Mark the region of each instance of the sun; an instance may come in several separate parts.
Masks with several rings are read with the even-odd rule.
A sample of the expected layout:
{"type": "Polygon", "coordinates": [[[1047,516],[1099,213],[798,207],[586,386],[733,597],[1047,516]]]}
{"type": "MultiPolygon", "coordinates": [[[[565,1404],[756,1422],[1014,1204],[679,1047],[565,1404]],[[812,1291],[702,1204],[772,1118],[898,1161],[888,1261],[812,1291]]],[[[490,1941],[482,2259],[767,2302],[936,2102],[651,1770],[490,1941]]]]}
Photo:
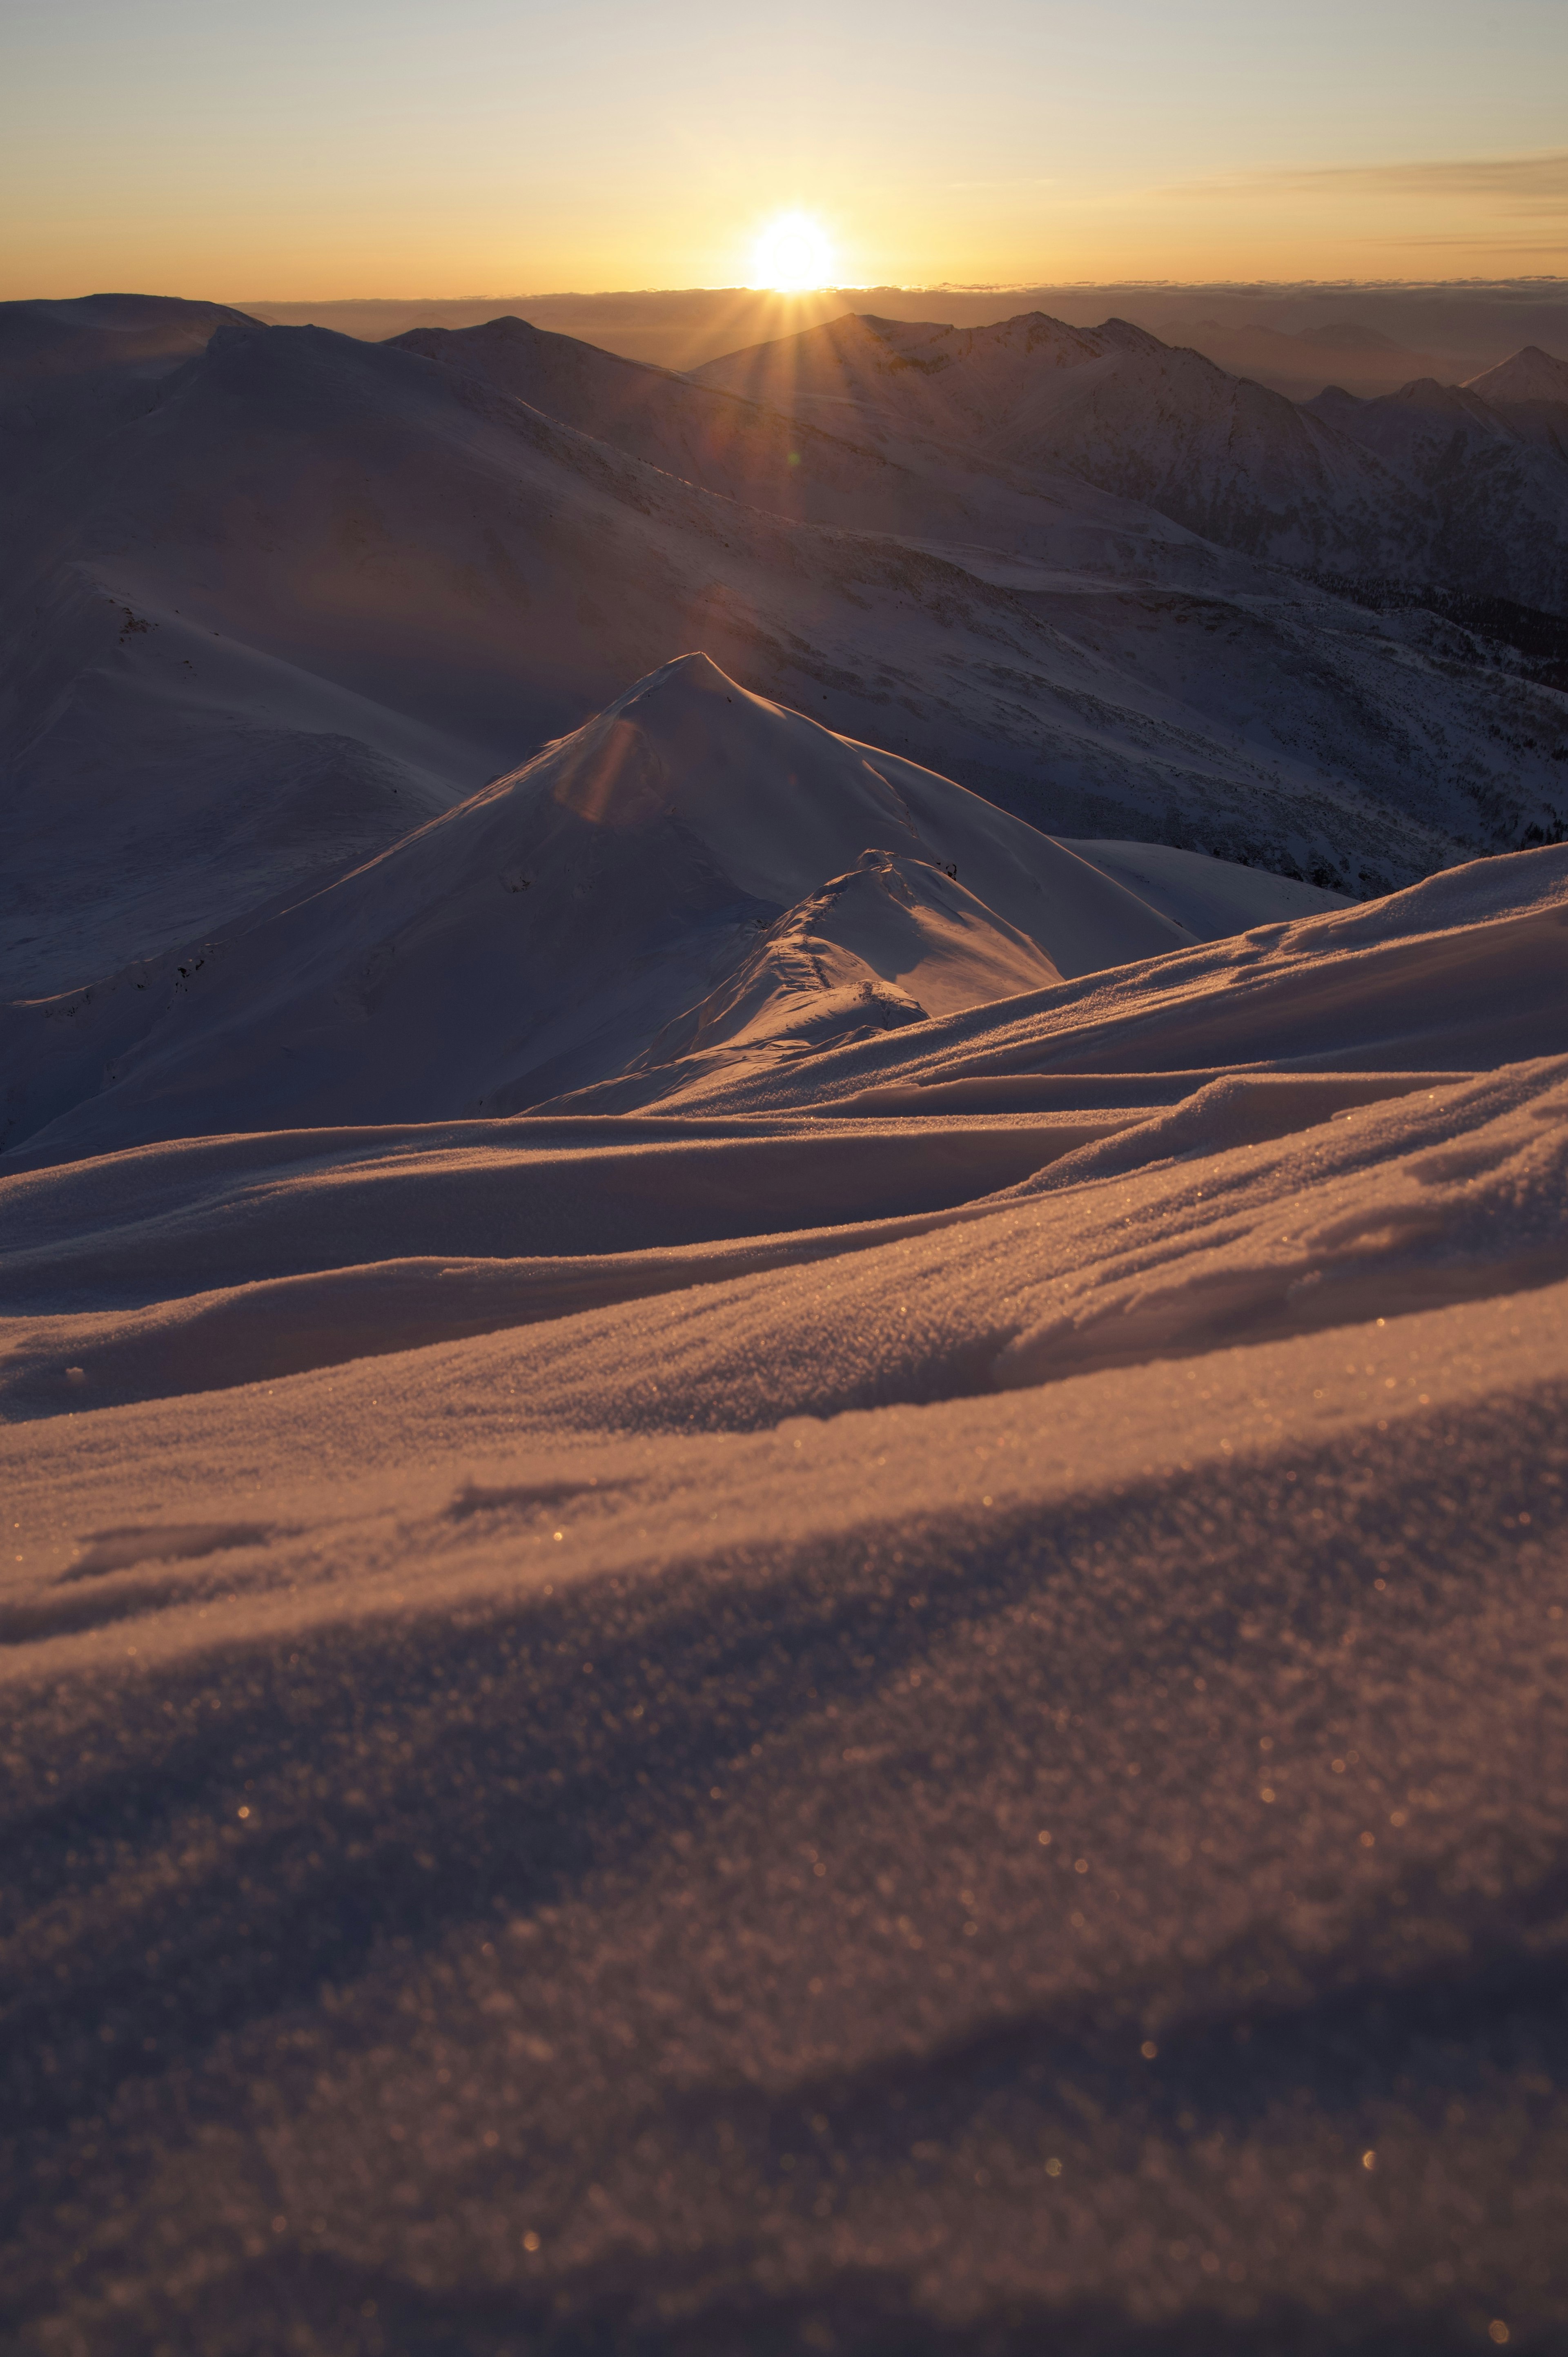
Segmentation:
{"type": "Polygon", "coordinates": [[[790,210],[776,216],[762,231],[753,250],[751,285],[781,292],[800,292],[832,284],[835,255],[832,240],[821,223],[803,210],[790,210]]]}

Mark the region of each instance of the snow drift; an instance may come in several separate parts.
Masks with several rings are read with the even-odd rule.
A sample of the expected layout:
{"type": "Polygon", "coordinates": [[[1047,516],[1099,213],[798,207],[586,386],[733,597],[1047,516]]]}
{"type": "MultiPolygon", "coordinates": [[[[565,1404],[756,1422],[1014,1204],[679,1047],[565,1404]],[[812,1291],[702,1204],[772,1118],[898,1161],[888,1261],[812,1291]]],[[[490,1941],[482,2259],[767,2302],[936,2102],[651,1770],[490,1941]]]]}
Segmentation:
{"type": "MultiPolygon", "coordinates": [[[[1568,2323],[1556,2215],[1568,2065],[1561,2003],[1568,1467],[1568,1044],[1558,1037],[1568,849],[1463,870],[1394,900],[1175,953],[767,1065],[773,1111],[547,1116],[188,1139],[16,1168],[0,1180],[6,1733],[5,2312],[18,2346],[349,2349],[1032,2351],[1436,2352],[1556,2345],[1568,2323]],[[1251,1069],[1189,1070],[1179,1059],[1248,1040],[1251,1069]],[[962,1110],[952,1091],[1007,1084],[1033,1104],[962,1110]]],[[[888,851],[834,903],[939,868],[888,851]]]]}

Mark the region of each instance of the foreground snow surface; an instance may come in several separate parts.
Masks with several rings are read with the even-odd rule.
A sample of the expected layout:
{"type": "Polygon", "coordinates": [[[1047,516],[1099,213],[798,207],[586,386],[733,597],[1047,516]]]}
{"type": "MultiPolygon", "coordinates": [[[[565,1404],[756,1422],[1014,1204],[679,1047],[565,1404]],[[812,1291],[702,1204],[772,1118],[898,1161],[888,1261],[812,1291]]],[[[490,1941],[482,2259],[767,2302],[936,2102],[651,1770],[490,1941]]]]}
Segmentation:
{"type": "Polygon", "coordinates": [[[703,1108],[202,1138],[26,1168],[0,1180],[4,1281],[5,2087],[6,2329],[27,2351],[1133,2352],[1560,2351],[1568,2336],[1568,2019],[1564,2013],[1568,1623],[1568,1043],[1561,1040],[1568,850],[1460,870],[1400,898],[1090,977],[767,1071],[771,1101],[703,1108]]]}

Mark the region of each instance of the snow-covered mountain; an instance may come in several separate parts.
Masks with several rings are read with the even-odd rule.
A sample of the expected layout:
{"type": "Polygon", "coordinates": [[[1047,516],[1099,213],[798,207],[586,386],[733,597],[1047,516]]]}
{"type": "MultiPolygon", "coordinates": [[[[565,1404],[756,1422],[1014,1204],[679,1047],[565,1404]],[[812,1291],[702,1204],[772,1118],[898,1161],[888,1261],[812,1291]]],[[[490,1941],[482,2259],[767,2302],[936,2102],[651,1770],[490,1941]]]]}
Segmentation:
{"type": "Polygon", "coordinates": [[[871,444],[844,439],[746,396],[699,386],[679,375],[505,317],[466,329],[417,328],[392,339],[392,348],[411,351],[513,396],[540,411],[682,479],[776,512],[861,528],[899,530],[921,515],[930,523],[937,495],[871,444]]]}
{"type": "Polygon", "coordinates": [[[1467,381],[1466,390],[1480,398],[1521,437],[1539,442],[1561,459],[1568,463],[1568,362],[1529,345],[1506,361],[1467,381]]]}
{"type": "Polygon", "coordinates": [[[1217,565],[1213,548],[1153,510],[1046,468],[1015,468],[976,443],[916,444],[894,451],[874,429],[855,433],[854,418],[842,418],[839,432],[804,414],[801,404],[780,406],[539,330],[520,318],[503,317],[466,330],[414,329],[395,339],[395,348],[417,352],[461,376],[510,395],[668,474],[770,513],[834,527],[960,545],[977,543],[1050,565],[1209,587],[1221,575],[1239,584],[1248,568],[1217,565]]]}
{"type": "Polygon", "coordinates": [[[1326,1074],[1473,1072],[1568,1055],[1564,911],[1568,909],[1568,847],[1554,846],[1445,872],[1372,905],[1320,911],[1069,983],[1050,984],[1015,1001],[962,1010],[897,1035],[831,1042],[809,1063],[688,1062],[577,1092],[569,1102],[577,1112],[662,1108],[730,1116],[809,1106],[849,1112],[1016,1114],[1095,1104],[1109,1077],[1136,1072],[1145,1092],[1165,1073],[1177,1098],[1231,1074],[1245,1095],[1264,1071],[1275,1077],[1252,1101],[1283,1109],[1292,1123],[1326,1074]]]}
{"type": "Polygon", "coordinates": [[[1420,544],[1420,520],[1376,464],[1289,401],[1118,319],[1088,331],[1035,313],[989,328],[963,329],[850,317],[771,346],[705,365],[697,379],[823,416],[872,421],[886,433],[932,435],[972,444],[1012,465],[1059,468],[1169,514],[1202,536],[1287,564],[1392,574],[1407,564],[1420,544]]]}
{"type": "Polygon", "coordinates": [[[0,497],[24,476],[64,464],[79,443],[128,422],[156,404],[159,385],[183,363],[200,355],[220,326],[255,324],[231,307],[154,296],[104,295],[59,302],[34,300],[0,304],[0,497]]]}
{"type": "MultiPolygon", "coordinates": [[[[1154,839],[1363,893],[1553,828],[1562,794],[1564,707],[1518,660],[1420,610],[1383,615],[1240,555],[1077,478],[904,431],[896,447],[836,425],[809,445],[825,517],[839,479],[854,530],[764,509],[736,416],[754,417],[765,453],[787,440],[770,412],[701,387],[507,330],[443,357],[226,318],[136,308],[141,326],[117,345],[84,314],[102,396],[80,413],[62,457],[48,418],[22,429],[3,525],[9,561],[1,587],[0,988],[47,995],[231,925],[273,896],[288,901],[381,850],[694,646],[756,694],[808,712],[844,736],[950,774],[1048,834],[1094,840],[1154,839]],[[589,423],[564,422],[497,380],[507,373],[589,423]],[[902,529],[866,528],[876,500],[902,529]]],[[[993,372],[1016,391],[1041,355],[1000,339],[993,372]]],[[[1356,468],[1381,464],[1339,436],[1356,468]]]]}
{"type": "Polygon", "coordinates": [[[1558,612],[1568,611],[1568,466],[1530,446],[1482,397],[1427,384],[1362,404],[1333,392],[1302,406],[1119,319],[1085,330],[1035,313],[986,328],[958,328],[854,316],[704,365],[696,378],[850,430],[961,440],[1014,467],[1061,469],[1165,514],[1202,537],[1278,564],[1336,574],[1505,595],[1558,612]],[[1479,473],[1470,464],[1477,444],[1487,447],[1479,473]]]}
{"type": "Polygon", "coordinates": [[[1553,356],[1534,346],[1526,346],[1500,363],[1467,380],[1466,389],[1496,408],[1541,402],[1568,404],[1568,361],[1553,356]]]}
{"type": "Polygon", "coordinates": [[[1332,388],[1305,406],[1307,412],[1370,452],[1420,500],[1431,519],[1422,557],[1426,584],[1476,596],[1511,597],[1560,615],[1568,610],[1568,464],[1549,436],[1522,430],[1509,409],[1493,404],[1473,388],[1444,386],[1429,378],[1366,402],[1332,388]]]}
{"type": "MultiPolygon", "coordinates": [[[[1561,2347],[1568,2319],[1555,2226],[1568,2070],[1559,1964],[1568,1780],[1563,1542],[1568,1517],[1568,846],[1461,867],[1388,899],[749,1067],[675,1108],[205,1136],[0,1167],[0,1418],[9,2036],[0,2052],[11,2195],[0,2222],[8,2321],[38,2349],[588,2351],[1100,2352],[1434,2350],[1561,2347]]],[[[856,931],[889,881],[934,911],[905,852],[827,896],[856,931]]],[[[588,806],[629,819],[653,790],[642,763],[599,782],[588,806]]]]}
{"type": "Polygon", "coordinates": [[[530,762],[326,888],[209,941],[64,995],[0,1013],[5,1144],[72,1154],[177,1134],[500,1115],[631,1070],[660,1069],[690,1053],[764,1064],[1176,949],[1273,913],[1283,892],[1300,914],[1335,904],[1313,887],[1192,861],[1230,886],[1219,923],[1041,834],[944,779],[746,693],[702,654],[665,666],[530,762]]]}

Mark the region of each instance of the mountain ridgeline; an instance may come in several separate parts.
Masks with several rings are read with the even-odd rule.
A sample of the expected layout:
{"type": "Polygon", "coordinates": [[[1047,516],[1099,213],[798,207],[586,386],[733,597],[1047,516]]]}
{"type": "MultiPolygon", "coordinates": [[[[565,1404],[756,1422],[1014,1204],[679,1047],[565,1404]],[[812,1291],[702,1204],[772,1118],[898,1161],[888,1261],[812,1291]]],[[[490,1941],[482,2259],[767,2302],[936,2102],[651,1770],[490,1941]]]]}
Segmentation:
{"type": "Polygon", "coordinates": [[[962,328],[851,315],[678,374],[508,318],[367,343],[318,328],[270,327],[224,306],[113,296],[0,307],[0,513],[10,559],[0,589],[0,991],[42,999],[252,927],[387,852],[697,649],[746,693],[896,760],[952,779],[1044,838],[1187,851],[1353,899],[1379,895],[1474,856],[1560,839],[1568,802],[1568,365],[1533,349],[1458,389],[1419,381],[1370,399],[1331,389],[1301,404],[1122,321],[1075,328],[1040,314],[962,328]]]}

